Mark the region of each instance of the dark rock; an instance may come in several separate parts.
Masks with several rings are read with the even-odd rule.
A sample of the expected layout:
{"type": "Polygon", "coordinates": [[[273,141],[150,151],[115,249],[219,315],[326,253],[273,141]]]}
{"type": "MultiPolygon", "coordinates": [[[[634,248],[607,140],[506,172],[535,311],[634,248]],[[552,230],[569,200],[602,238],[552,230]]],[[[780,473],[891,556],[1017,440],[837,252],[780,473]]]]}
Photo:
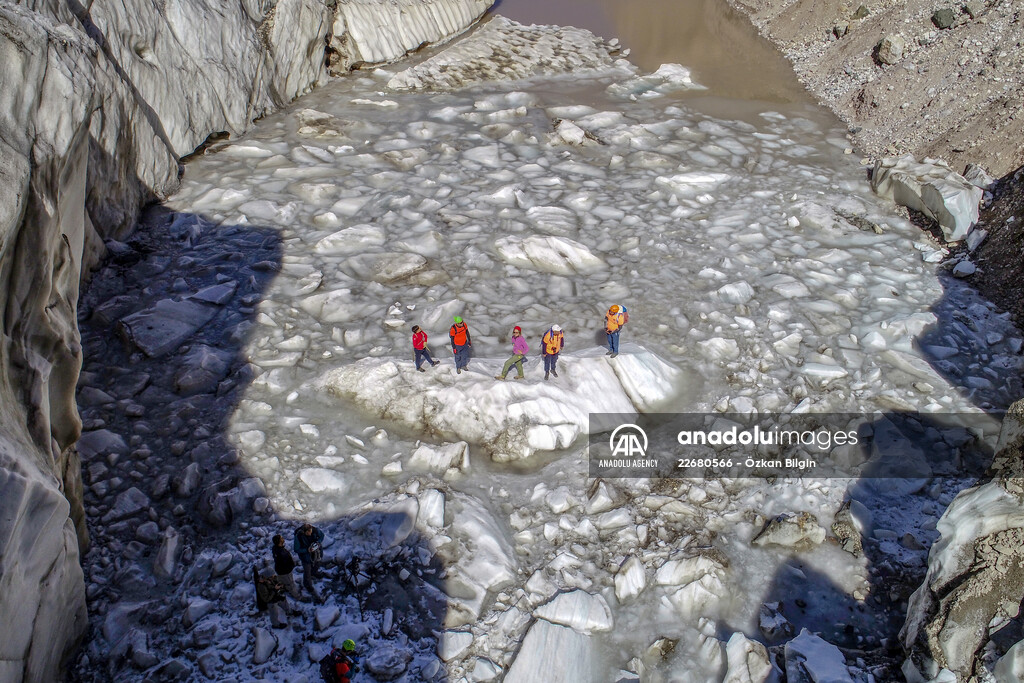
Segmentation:
{"type": "Polygon", "coordinates": [[[121,570],[115,573],[113,580],[113,585],[123,594],[127,593],[131,594],[148,595],[157,584],[153,576],[136,563],[131,562],[126,564],[121,570]]]}
{"type": "Polygon", "coordinates": [[[764,637],[769,641],[775,641],[792,636],[794,632],[793,626],[782,614],[779,608],[779,602],[763,603],[759,612],[759,628],[764,637]]]}
{"type": "Polygon", "coordinates": [[[176,349],[188,338],[212,319],[220,309],[215,305],[192,299],[185,299],[178,301],[166,299],[157,302],[154,306],[122,318],[118,324],[118,329],[125,341],[133,345],[151,358],[164,355],[176,349]]]}
{"type": "Polygon", "coordinates": [[[110,510],[102,519],[105,524],[124,519],[148,508],[150,504],[150,499],[141,491],[135,487],[131,487],[119,495],[115,501],[114,505],[110,510]]]}
{"type": "Polygon", "coordinates": [[[205,488],[198,499],[197,509],[202,518],[216,528],[223,528],[229,526],[233,519],[233,515],[229,497],[218,489],[218,483],[205,488]]]}
{"type": "Polygon", "coordinates": [[[955,14],[950,8],[943,8],[935,11],[932,16],[932,21],[935,26],[940,29],[947,29],[951,27],[955,21],[955,14]]]}
{"type": "Polygon", "coordinates": [[[149,521],[138,526],[135,531],[135,537],[141,541],[151,544],[155,544],[160,538],[160,533],[158,525],[155,522],[149,521]]]}
{"type": "Polygon", "coordinates": [[[167,474],[160,474],[154,481],[152,491],[152,499],[159,500],[165,497],[169,491],[170,487],[170,476],[167,474]]]}
{"type": "Polygon", "coordinates": [[[855,11],[852,18],[858,20],[864,19],[869,16],[870,12],[866,6],[862,4],[855,11]]]}
{"type": "Polygon", "coordinates": [[[168,661],[159,668],[156,673],[156,680],[167,681],[186,680],[192,675],[192,667],[185,660],[176,658],[168,661]]]}
{"type": "Polygon", "coordinates": [[[174,483],[174,490],[176,495],[180,497],[190,497],[196,490],[200,480],[200,472],[198,463],[194,462],[187,466],[180,477],[176,477],[174,483]]]}

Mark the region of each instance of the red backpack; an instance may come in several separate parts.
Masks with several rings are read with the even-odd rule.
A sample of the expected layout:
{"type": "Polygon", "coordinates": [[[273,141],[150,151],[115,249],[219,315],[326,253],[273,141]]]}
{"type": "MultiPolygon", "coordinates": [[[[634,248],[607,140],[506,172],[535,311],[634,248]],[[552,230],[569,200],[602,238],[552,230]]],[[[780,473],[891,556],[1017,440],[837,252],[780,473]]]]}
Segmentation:
{"type": "Polygon", "coordinates": [[[331,652],[320,661],[320,671],[322,679],[326,683],[350,683],[350,675],[352,672],[352,666],[348,657],[343,651],[338,648],[334,648],[331,652]]]}

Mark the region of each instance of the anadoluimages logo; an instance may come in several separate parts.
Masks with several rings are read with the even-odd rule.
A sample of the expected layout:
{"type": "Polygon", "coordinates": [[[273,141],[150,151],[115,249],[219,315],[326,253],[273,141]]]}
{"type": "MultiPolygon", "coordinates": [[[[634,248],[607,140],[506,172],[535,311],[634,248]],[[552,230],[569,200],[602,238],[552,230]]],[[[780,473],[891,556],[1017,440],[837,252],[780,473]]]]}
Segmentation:
{"type": "Polygon", "coordinates": [[[612,457],[645,457],[648,446],[648,437],[642,428],[634,424],[623,424],[616,428],[611,434],[609,442],[612,457]]]}

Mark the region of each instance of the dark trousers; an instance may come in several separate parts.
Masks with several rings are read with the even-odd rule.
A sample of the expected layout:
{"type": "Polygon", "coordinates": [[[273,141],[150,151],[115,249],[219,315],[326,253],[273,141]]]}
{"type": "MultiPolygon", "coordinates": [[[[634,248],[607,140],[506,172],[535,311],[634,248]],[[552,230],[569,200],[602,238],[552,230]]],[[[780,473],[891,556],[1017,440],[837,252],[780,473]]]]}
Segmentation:
{"type": "Polygon", "coordinates": [[[433,364],[433,360],[426,348],[422,349],[415,349],[415,365],[418,370],[425,360],[428,364],[433,364]]]}
{"type": "Polygon", "coordinates": [[[558,353],[553,354],[546,354],[543,356],[544,360],[544,369],[546,374],[555,371],[557,361],[558,357],[558,353]]]}
{"type": "Polygon", "coordinates": [[[619,347],[619,330],[614,332],[608,332],[607,337],[609,350],[614,353],[618,353],[619,347]]]}
{"type": "Polygon", "coordinates": [[[469,359],[469,344],[458,346],[453,346],[456,368],[464,368],[468,367],[469,359]]]}
{"type": "Polygon", "coordinates": [[[316,591],[312,580],[319,575],[317,563],[311,561],[301,560],[303,577],[302,581],[303,586],[307,588],[311,593],[315,595],[316,591]]]}

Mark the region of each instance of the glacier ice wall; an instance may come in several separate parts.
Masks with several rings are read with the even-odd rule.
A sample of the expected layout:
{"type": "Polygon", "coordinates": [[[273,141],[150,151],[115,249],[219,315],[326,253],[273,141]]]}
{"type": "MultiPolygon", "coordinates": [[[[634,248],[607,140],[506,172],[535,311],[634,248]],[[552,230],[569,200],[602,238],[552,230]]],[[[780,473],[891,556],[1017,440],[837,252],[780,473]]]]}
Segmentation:
{"type": "Polygon", "coordinates": [[[251,122],[303,94],[326,78],[325,47],[333,39],[335,52],[347,50],[343,36],[333,37],[336,15],[345,18],[354,52],[340,54],[347,63],[395,59],[414,47],[464,30],[491,5],[487,0],[453,0],[351,3],[316,0],[172,0],[160,3],[60,0],[0,1],[0,323],[4,328],[0,341],[0,681],[57,681],[62,659],[85,630],[85,597],[78,552],[87,541],[76,442],[82,428],[74,398],[82,354],[76,320],[79,282],[103,253],[103,240],[129,232],[144,202],[165,196],[178,186],[181,159],[214,133],[245,131],[251,122]]]}
{"type": "Polygon", "coordinates": [[[355,64],[366,63],[391,62],[424,45],[443,42],[455,36],[477,21],[492,4],[492,0],[342,0],[337,6],[331,40],[332,52],[330,62],[332,73],[346,70],[355,64]]]}

